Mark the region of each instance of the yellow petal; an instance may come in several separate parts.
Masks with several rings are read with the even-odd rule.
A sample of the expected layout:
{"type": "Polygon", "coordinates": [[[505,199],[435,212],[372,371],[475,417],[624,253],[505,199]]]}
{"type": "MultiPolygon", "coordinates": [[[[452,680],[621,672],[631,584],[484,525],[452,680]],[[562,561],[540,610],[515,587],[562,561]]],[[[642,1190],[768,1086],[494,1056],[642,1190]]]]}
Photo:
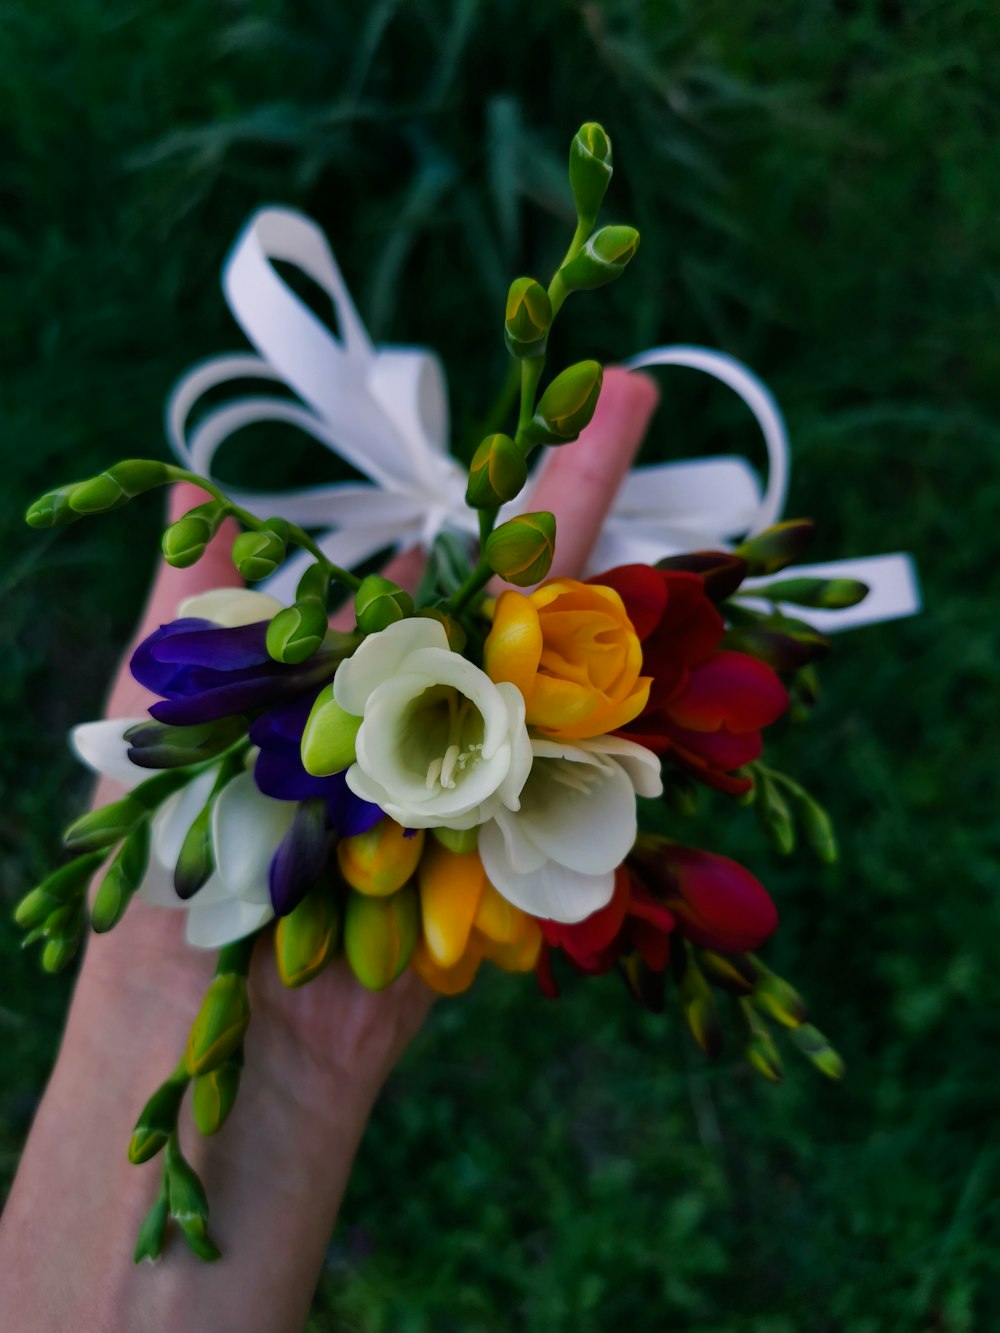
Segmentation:
{"type": "Polygon", "coordinates": [[[487,881],[484,886],[474,923],[475,929],[491,941],[498,943],[510,943],[520,938],[525,929],[525,922],[533,920],[506,899],[487,881]]]}
{"type": "Polygon", "coordinates": [[[465,953],[480,900],[487,881],[477,852],[462,854],[451,852],[434,839],[428,839],[417,875],[420,892],[423,928],[422,932],[428,955],[437,966],[447,969],[455,966],[465,953]]]}
{"type": "Polygon", "coordinates": [[[512,972],[529,972],[535,967],[542,943],[541,931],[536,920],[526,916],[524,929],[517,939],[509,943],[497,943],[483,939],[483,956],[505,971],[512,972]]]}
{"type": "Polygon", "coordinates": [[[652,678],[643,676],[637,683],[637,687],[626,699],[619,703],[594,709],[585,719],[578,722],[567,721],[556,728],[550,728],[538,722],[539,729],[561,739],[587,739],[614,732],[639,716],[647,702],[652,678]]]}
{"type": "Polygon", "coordinates": [[[455,995],[467,990],[476,976],[481,960],[481,954],[478,948],[474,945],[467,950],[458,964],[450,968],[442,968],[431,957],[423,940],[417,944],[409,963],[425,983],[437,993],[445,995],[455,995]]]}
{"type": "Polygon", "coordinates": [[[492,628],[484,644],[484,668],[488,676],[495,682],[505,681],[514,684],[527,699],[533,686],[542,650],[542,636],[537,613],[530,599],[517,592],[505,591],[497,600],[492,628]]]}

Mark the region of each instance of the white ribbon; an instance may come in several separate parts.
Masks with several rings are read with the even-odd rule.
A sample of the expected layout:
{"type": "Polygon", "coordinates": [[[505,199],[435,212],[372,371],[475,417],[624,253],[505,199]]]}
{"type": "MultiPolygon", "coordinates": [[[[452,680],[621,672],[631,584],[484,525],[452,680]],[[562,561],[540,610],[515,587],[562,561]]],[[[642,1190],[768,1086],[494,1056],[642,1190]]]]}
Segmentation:
{"type": "MultiPolygon", "coordinates": [[[[351,568],[387,547],[428,546],[445,527],[474,536],[478,522],[464,502],[465,472],[448,453],[448,414],[444,371],[435,353],[415,348],[373,347],[322,231],[302,214],[283,208],[264,208],[250,217],[223,268],[223,290],[233,315],[257,351],[214,357],[193,368],[176,386],[167,404],[166,427],[171,446],[183,465],[212,479],[215,453],[228,438],[250,423],[281,422],[299,427],[368,479],[279,492],[225,488],[234,501],[262,518],[277,515],[322,533],[317,542],[332,561],[351,568]],[[276,261],[296,265],[332,302],[337,332],[320,320],[275,270],[276,261]],[[296,394],[260,393],[209,407],[191,427],[192,409],[209,390],[250,379],[270,382],[296,394]]],[[[788,484],[788,438],[779,409],[766,387],[739,362],[721,353],[697,347],[661,347],[634,357],[626,367],[682,366],[707,372],[736,391],[754,414],[763,433],[769,458],[768,483],[763,493],[755,470],[739,456],[669,463],[633,469],[622,486],[591,559],[594,570],[700,548],[726,548],[736,538],[763,530],[779,518],[788,484]]],[[[917,585],[910,557],[898,554],[786,570],[769,581],[807,575],[858,577],[873,590],[860,606],[834,612],[808,611],[805,616],[820,629],[836,629],[913,614],[920,608],[917,585]]],[[[297,554],[265,585],[270,593],[288,602],[308,556],[297,554]]]]}

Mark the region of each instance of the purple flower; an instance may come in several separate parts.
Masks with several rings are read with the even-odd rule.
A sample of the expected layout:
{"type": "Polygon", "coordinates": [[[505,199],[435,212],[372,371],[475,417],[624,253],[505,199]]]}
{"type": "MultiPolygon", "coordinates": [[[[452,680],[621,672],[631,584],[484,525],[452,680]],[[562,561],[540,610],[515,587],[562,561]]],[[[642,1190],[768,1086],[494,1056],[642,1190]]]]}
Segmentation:
{"type": "Polygon", "coordinates": [[[162,698],[148,710],[157,721],[178,726],[193,725],[236,714],[247,713],[297,695],[332,677],[341,653],[320,650],[299,667],[273,661],[266,651],[267,621],[231,628],[218,626],[207,620],[184,618],[161,626],[141,643],[131,659],[132,674],[138,682],[162,698]]]}

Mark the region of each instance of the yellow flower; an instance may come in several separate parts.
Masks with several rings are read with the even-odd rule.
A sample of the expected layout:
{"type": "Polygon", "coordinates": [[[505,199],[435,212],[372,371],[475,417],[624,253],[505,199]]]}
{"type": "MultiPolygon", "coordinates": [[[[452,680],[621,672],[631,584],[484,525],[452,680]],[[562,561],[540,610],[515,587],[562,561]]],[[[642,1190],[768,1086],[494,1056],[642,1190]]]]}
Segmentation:
{"type": "Polygon", "coordinates": [[[428,986],[442,994],[458,994],[470,986],[484,958],[507,971],[522,972],[533,970],[541,945],[541,933],[537,921],[509,903],[488,883],[478,853],[454,853],[433,839],[428,839],[417,873],[421,904],[422,930],[410,963],[428,986]]]}
{"type": "Polygon", "coordinates": [[[618,593],[611,588],[558,578],[544,583],[528,595],[505,590],[497,600],[493,625],[485,644],[484,667],[492,681],[514,683],[526,700],[526,723],[547,736],[563,739],[592,738],[619,729],[640,714],[647,701],[652,678],[640,676],[643,650],[618,593]]]}

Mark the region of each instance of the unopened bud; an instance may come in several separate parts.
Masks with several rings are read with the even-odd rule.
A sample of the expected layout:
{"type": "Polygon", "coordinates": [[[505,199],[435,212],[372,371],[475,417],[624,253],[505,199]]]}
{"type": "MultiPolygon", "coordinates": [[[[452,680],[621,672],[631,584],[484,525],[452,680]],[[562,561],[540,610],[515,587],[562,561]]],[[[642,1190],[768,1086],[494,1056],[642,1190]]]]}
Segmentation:
{"type": "Polygon", "coordinates": [[[208,880],[215,869],[215,858],[212,834],[212,822],[214,801],[210,800],[193,820],[186,833],[174,867],[173,882],[178,898],[185,901],[193,897],[208,880]]]}
{"type": "Polygon", "coordinates": [[[187,568],[199,560],[226,517],[227,507],[223,502],[211,501],[190,510],[165,530],[162,540],[163,557],[170,566],[177,568],[187,568]]]}
{"type": "Polygon", "coordinates": [[[744,560],[730,552],[716,551],[700,551],[680,554],[657,561],[655,567],[662,570],[673,570],[696,573],[702,580],[706,594],[714,603],[724,601],[737,591],[746,575],[748,566],[744,560]]]}
{"type": "Polygon", "coordinates": [[[601,125],[594,121],[581,125],[571,144],[569,158],[569,179],[578,215],[584,224],[593,225],[612,176],[612,150],[610,138],[601,125]]]}
{"type": "Polygon", "coordinates": [[[802,669],[821,653],[826,651],[826,641],[816,631],[814,644],[803,642],[789,634],[766,624],[756,625],[748,624],[728,629],[722,641],[722,647],[747,654],[763,662],[779,674],[785,674],[802,669]]]}
{"type": "Polygon", "coordinates": [[[468,640],[468,636],[460,621],[453,616],[447,614],[438,607],[425,607],[416,613],[418,617],[436,620],[445,631],[451,651],[459,653],[463,653],[468,640]]]}
{"type": "Polygon", "coordinates": [[[522,277],[514,280],[509,289],[506,306],[504,331],[506,344],[511,355],[519,358],[540,356],[544,353],[545,343],[553,316],[551,301],[545,289],[534,278],[522,277]]]}
{"type": "Polygon", "coordinates": [[[66,847],[76,851],[88,851],[111,847],[125,837],[146,817],[147,811],[143,804],[131,793],[120,800],[87,813],[74,822],[64,833],[63,840],[66,847]]]}
{"type": "Polygon", "coordinates": [[[549,384],[538,402],[529,429],[530,438],[535,442],[556,445],[575,440],[592,419],[599,398],[603,377],[603,368],[597,361],[582,361],[564,370],[549,384]]]}
{"type": "Polygon", "coordinates": [[[344,947],[346,956],[354,974],[365,987],[375,991],[383,989],[396,980],[405,968],[416,944],[419,931],[419,906],[415,885],[410,884],[389,897],[373,897],[352,891],[348,897],[345,916],[344,947]]]}
{"type": "Polygon", "coordinates": [[[826,864],[835,864],[838,858],[838,848],[836,836],[832,821],[826,810],[821,806],[806,791],[799,789],[796,797],[800,823],[810,848],[819,859],[826,864]]]}
{"type": "Polygon", "coordinates": [[[607,226],[592,235],[570,261],[557,274],[560,285],[567,291],[596,289],[619,278],[639,248],[639,233],[635,228],[628,226],[607,226]]]}
{"type": "Polygon", "coordinates": [[[781,522],[746,540],[735,549],[735,554],[747,561],[750,576],[770,575],[798,561],[811,543],[814,533],[814,522],[808,519],[793,519],[781,522]]]}
{"type": "Polygon", "coordinates": [[[646,1010],[653,1013],[662,1013],[665,1007],[665,973],[649,967],[638,952],[623,956],[621,960],[622,973],[629,991],[637,1002],[646,1010]]]}
{"type": "Polygon", "coordinates": [[[376,633],[413,614],[414,604],[411,595],[389,579],[374,573],[364,578],[355,595],[355,608],[358,628],[364,634],[376,633]]]}
{"type": "Polygon", "coordinates": [[[870,590],[867,585],[857,580],[848,578],[834,578],[830,579],[798,577],[780,580],[762,587],[757,586],[752,589],[752,594],[772,601],[825,609],[841,609],[853,606],[864,600],[870,590]]]}
{"type": "Polygon", "coordinates": [[[800,1051],[810,1060],[819,1071],[832,1080],[839,1081],[845,1074],[845,1065],[843,1059],[831,1045],[823,1033],[810,1024],[803,1024],[791,1033],[791,1038],[800,1051]]]}
{"type": "Polygon", "coordinates": [[[43,495],[31,503],[25,514],[25,520],[28,525],[37,529],[43,529],[68,525],[83,516],[70,507],[69,495],[75,488],[75,483],[57,488],[43,495]]]}
{"type": "Polygon", "coordinates": [[[158,1087],[148,1100],[139,1115],[132,1133],[128,1151],[129,1161],[134,1164],[141,1164],[151,1159],[166,1145],[171,1135],[176,1130],[178,1113],[188,1081],[186,1076],[174,1074],[158,1087]]]}
{"type": "Polygon", "coordinates": [[[190,1248],[202,1259],[212,1261],[220,1258],[220,1253],[207,1234],[208,1204],[204,1189],[199,1178],[181,1154],[175,1137],[167,1144],[166,1175],[169,1212],[183,1233],[190,1248]]]}
{"type": "Polygon", "coordinates": [[[743,954],[723,954],[710,950],[700,950],[697,955],[699,965],[703,973],[712,984],[731,994],[738,995],[748,995],[752,992],[757,981],[758,973],[750,958],[743,954]]]}
{"type": "Polygon", "coordinates": [[[185,726],[177,726],[145,720],[127,729],[123,737],[128,744],[128,758],[137,766],[152,769],[164,769],[184,767],[213,758],[231,747],[245,733],[246,723],[241,717],[225,717],[208,723],[185,726]]]}
{"type": "Polygon", "coordinates": [[[309,982],[322,971],[336,954],[340,936],[340,912],[330,884],[321,883],[307,893],[290,913],[279,919],[275,934],[275,951],[277,967],[281,981],[286,987],[297,988],[309,982]]]}
{"type": "Polygon", "coordinates": [[[189,1034],[186,1056],[187,1071],[193,1075],[202,1075],[231,1057],[242,1043],[250,1021],[250,1011],[245,976],[230,972],[214,976],[189,1034]]]}
{"type": "Polygon", "coordinates": [[[678,987],[680,1001],[685,1020],[697,1044],[704,1054],[713,1057],[719,1053],[722,1043],[721,1018],[716,998],[695,961],[693,952],[689,949],[678,987]]]}
{"type": "Polygon", "coordinates": [[[794,849],[796,840],[794,823],[789,806],[777,784],[766,774],[758,771],[756,775],[755,792],[755,809],[761,829],[781,855],[790,855],[794,849]]]}
{"type": "Polygon", "coordinates": [[[290,664],[302,663],[319,648],[325,637],[328,625],[326,604],[318,599],[310,597],[295,602],[292,606],[283,609],[270,621],[266,634],[266,648],[273,660],[290,664]]]}
{"type": "Polygon", "coordinates": [[[430,832],[434,839],[448,850],[458,855],[466,855],[476,850],[478,843],[479,827],[462,830],[457,830],[440,827],[431,829],[430,832]]]}
{"type": "Polygon", "coordinates": [[[40,925],[57,909],[82,897],[94,873],[104,859],[104,850],[78,856],[51,874],[21,900],[15,911],[14,918],[17,925],[28,930],[40,925]]]}
{"type": "Polygon", "coordinates": [[[755,956],[752,961],[759,975],[750,999],[756,1008],[785,1027],[796,1028],[806,1021],[807,1014],[805,1002],[799,993],[785,980],[764,966],[755,956]]]}
{"type": "Polygon", "coordinates": [[[82,941],[85,927],[85,915],[81,904],[75,904],[71,907],[62,909],[60,915],[65,914],[56,927],[46,926],[46,932],[49,936],[42,950],[41,964],[44,971],[51,974],[56,974],[62,971],[75,957],[82,941]]]}
{"type": "Polygon", "coordinates": [[[161,1190],[142,1222],[137,1235],[133,1258],[136,1265],[146,1259],[154,1263],[162,1254],[169,1211],[167,1198],[165,1190],[161,1190]]]}
{"type": "Polygon", "coordinates": [[[487,437],[480,443],[471,461],[466,494],[467,503],[474,508],[493,509],[514,498],[520,493],[527,479],[527,465],[524,453],[508,435],[497,433],[487,437]]]}
{"type": "Polygon", "coordinates": [[[754,1010],[749,1000],[741,999],[737,1002],[744,1017],[747,1030],[747,1041],[744,1049],[747,1060],[760,1075],[771,1082],[780,1082],[783,1074],[782,1061],[772,1034],[764,1021],[754,1010]]]}
{"type": "Polygon", "coordinates": [[[91,912],[91,925],[95,932],[103,933],[111,929],[122,917],[133,895],[141,884],[148,866],[150,846],[150,823],[144,818],[128,836],[110,866],[96,894],[91,912]]]}
{"type": "Polygon", "coordinates": [[[518,586],[530,586],[545,578],[551,565],[555,546],[556,522],[554,515],[546,511],[521,515],[502,524],[491,533],[486,542],[484,552],[489,567],[504,580],[518,586]]]}
{"type": "Polygon", "coordinates": [[[242,532],[233,542],[232,551],[233,564],[242,577],[249,582],[255,582],[270,576],[284,562],[287,552],[286,543],[277,531],[269,529],[242,532]]]}
{"type": "Polygon", "coordinates": [[[166,464],[155,460],[132,459],[120,462],[95,477],[79,483],[70,490],[69,505],[77,514],[86,515],[112,510],[125,504],[133,497],[169,481],[170,473],[166,464]]]}
{"type": "Polygon", "coordinates": [[[348,713],[334,700],[332,684],[322,690],[315,701],[304,728],[300,752],[303,765],[311,775],[321,777],[340,772],[354,762],[356,756],[355,745],[357,734],[363,720],[361,716],[348,713]]]}
{"type": "Polygon", "coordinates": [[[402,826],[386,817],[368,831],[341,839],[336,849],[341,873],[346,882],[360,893],[383,898],[402,888],[415,872],[423,851],[424,843],[423,829],[408,833],[402,826]]]}
{"type": "Polygon", "coordinates": [[[213,1069],[195,1078],[193,1089],[192,1108],[196,1125],[200,1133],[207,1136],[218,1132],[228,1117],[237,1097],[243,1064],[242,1050],[238,1050],[232,1057],[213,1069]]]}

